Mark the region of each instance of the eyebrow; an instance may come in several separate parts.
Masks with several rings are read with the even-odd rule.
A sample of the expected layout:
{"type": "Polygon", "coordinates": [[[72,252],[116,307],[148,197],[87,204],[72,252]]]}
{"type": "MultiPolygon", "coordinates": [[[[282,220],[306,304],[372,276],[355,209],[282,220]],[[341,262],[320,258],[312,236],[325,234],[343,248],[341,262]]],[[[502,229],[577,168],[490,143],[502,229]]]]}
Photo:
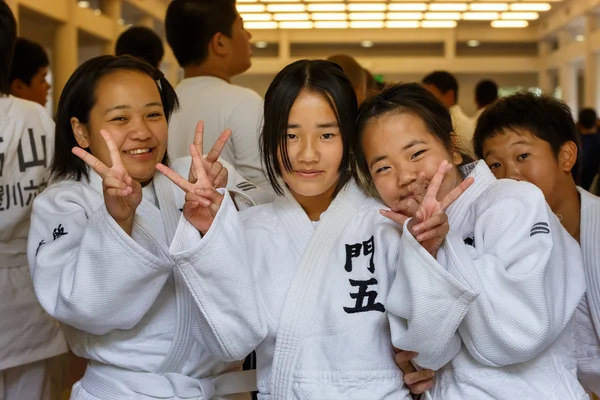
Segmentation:
{"type": "MultiPolygon", "coordinates": [[[[517,145],[529,145],[530,143],[525,140],[519,140],[515,142],[510,144],[510,147],[517,145]]],[[[484,153],[483,157],[484,159],[494,153],[494,151],[493,149],[484,153]]]]}
{"type": "MultiPolygon", "coordinates": [[[[317,124],[317,128],[334,128],[338,127],[338,123],[336,122],[326,122],[328,123],[317,124]]],[[[288,124],[287,127],[289,129],[293,129],[300,128],[300,125],[298,124],[288,124]]]]}
{"type": "Polygon", "coordinates": [[[403,150],[407,150],[416,145],[421,144],[426,144],[426,142],[422,140],[418,140],[416,139],[410,142],[401,149],[403,150]]]}
{"type": "Polygon", "coordinates": [[[374,164],[383,160],[387,159],[389,157],[386,155],[382,155],[375,157],[371,162],[368,168],[372,168],[374,164]]]}
{"type": "MultiPolygon", "coordinates": [[[[122,104],[123,105],[118,105],[110,108],[105,111],[105,114],[115,110],[131,109],[132,107],[128,105],[122,104]]],[[[144,107],[146,108],[154,106],[158,106],[162,107],[162,103],[160,102],[153,102],[146,104],[144,107]]]]}

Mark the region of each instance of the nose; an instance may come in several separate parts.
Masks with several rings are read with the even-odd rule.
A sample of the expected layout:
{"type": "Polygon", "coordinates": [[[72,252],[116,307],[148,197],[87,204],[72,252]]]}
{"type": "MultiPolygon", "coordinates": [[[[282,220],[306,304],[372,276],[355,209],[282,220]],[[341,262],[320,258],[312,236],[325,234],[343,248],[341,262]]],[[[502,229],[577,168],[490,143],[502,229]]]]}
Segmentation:
{"type": "Polygon", "coordinates": [[[518,166],[514,161],[506,166],[506,178],[515,180],[519,181],[523,180],[523,178],[520,172],[520,168],[518,166]]]}
{"type": "Polygon", "coordinates": [[[137,123],[133,126],[129,134],[129,138],[133,140],[143,141],[146,140],[152,136],[152,133],[149,127],[145,118],[140,118],[137,123]]]}
{"type": "Polygon", "coordinates": [[[411,167],[411,163],[404,163],[398,165],[396,169],[397,173],[397,184],[399,188],[406,188],[412,183],[416,181],[418,173],[415,169],[411,167]]]}
{"type": "Polygon", "coordinates": [[[300,146],[300,150],[298,154],[298,161],[305,163],[314,163],[318,161],[319,155],[318,144],[312,140],[309,139],[301,141],[300,146]]]}

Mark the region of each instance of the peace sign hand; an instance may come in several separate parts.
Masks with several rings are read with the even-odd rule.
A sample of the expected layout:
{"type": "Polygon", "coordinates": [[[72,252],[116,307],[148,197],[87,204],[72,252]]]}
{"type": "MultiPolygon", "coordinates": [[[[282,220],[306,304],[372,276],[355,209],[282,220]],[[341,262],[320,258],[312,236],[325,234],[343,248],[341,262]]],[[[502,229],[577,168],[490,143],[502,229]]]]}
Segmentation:
{"type": "Polygon", "coordinates": [[[434,176],[429,184],[425,195],[418,210],[416,211],[415,216],[409,223],[409,230],[423,246],[435,257],[439,248],[442,244],[449,230],[448,218],[445,212],[471,185],[474,181],[473,177],[468,178],[463,181],[451,191],[440,201],[437,200],[437,196],[445,176],[453,167],[445,159],[440,165],[434,176]]]}
{"type": "MultiPolygon", "coordinates": [[[[214,188],[222,188],[226,187],[228,180],[228,172],[218,160],[224,148],[232,133],[228,128],[227,130],[223,131],[207,155],[202,158],[205,171],[208,171],[208,178],[214,188]]],[[[198,153],[202,155],[203,151],[204,122],[201,119],[197,124],[193,143],[198,153]]],[[[190,167],[189,178],[189,182],[195,183],[197,179],[193,163],[190,167]]]]}
{"type": "Polygon", "coordinates": [[[186,200],[183,210],[184,217],[197,229],[204,235],[207,233],[218,211],[223,200],[223,195],[216,191],[211,182],[204,167],[202,157],[193,143],[190,147],[190,152],[192,156],[192,167],[197,178],[194,184],[190,182],[169,168],[161,163],[157,164],[156,169],[165,175],[174,183],[186,192],[185,200],[186,200]]]}
{"type": "Polygon", "coordinates": [[[135,212],[142,200],[142,186],[130,176],[122,162],[119,150],[109,132],[105,130],[100,130],[100,133],[104,139],[108,148],[112,164],[110,168],[103,163],[90,153],[80,147],[72,147],[72,153],[81,159],[95,171],[103,179],[103,186],[104,202],[109,213],[118,224],[129,234],[131,234],[135,212]]]}

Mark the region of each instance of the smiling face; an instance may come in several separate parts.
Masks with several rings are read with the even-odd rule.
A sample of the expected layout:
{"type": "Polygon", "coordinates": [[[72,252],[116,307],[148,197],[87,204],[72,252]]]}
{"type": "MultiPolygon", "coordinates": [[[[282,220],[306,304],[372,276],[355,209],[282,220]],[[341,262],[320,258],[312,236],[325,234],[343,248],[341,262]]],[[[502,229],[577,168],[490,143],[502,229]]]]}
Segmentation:
{"type": "Polygon", "coordinates": [[[132,178],[141,183],[151,180],[154,175],[156,164],[162,161],[166,151],[168,127],[158,87],[152,78],[141,72],[121,70],[106,75],[99,80],[95,90],[95,103],[90,113],[88,124],[82,124],[74,117],[71,121],[76,140],[81,148],[89,148],[91,153],[102,162],[109,167],[113,164],[106,144],[99,131],[105,129],[110,133],[120,153],[123,164],[132,178]]]}
{"type": "MultiPolygon", "coordinates": [[[[412,183],[416,182],[419,173],[424,172],[426,182],[430,182],[443,160],[456,165],[460,163],[460,156],[453,157],[444,146],[441,141],[428,131],[424,121],[419,117],[411,113],[394,113],[381,116],[370,121],[365,126],[362,137],[362,144],[365,157],[374,184],[380,196],[388,207],[392,207],[400,201],[413,195],[409,188],[412,183]]],[[[460,183],[462,179],[457,168],[453,168],[445,177],[438,193],[438,200],[442,199],[455,187],[460,183]]]]}
{"type": "Polygon", "coordinates": [[[530,182],[542,190],[548,203],[553,207],[557,194],[556,190],[559,185],[558,179],[562,174],[562,170],[558,160],[553,153],[549,143],[534,136],[527,129],[507,129],[483,141],[483,158],[497,179],[505,178],[530,182]]]}
{"type": "Polygon", "coordinates": [[[340,130],[335,113],[327,100],[320,95],[303,90],[296,99],[290,111],[286,136],[288,157],[291,164],[292,170],[288,171],[283,164],[281,154],[278,155],[283,180],[297,199],[322,196],[331,200],[339,178],[339,170],[343,155],[343,144],[340,130]]]}

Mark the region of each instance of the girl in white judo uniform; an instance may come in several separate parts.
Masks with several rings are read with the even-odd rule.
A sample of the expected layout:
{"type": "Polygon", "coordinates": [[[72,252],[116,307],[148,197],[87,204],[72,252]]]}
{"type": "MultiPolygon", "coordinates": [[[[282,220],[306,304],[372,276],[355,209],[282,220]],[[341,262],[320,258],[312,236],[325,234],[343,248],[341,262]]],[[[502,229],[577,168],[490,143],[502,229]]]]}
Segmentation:
{"type": "Polygon", "coordinates": [[[497,178],[507,178],[529,182],[540,188],[553,212],[558,215],[564,228],[580,243],[583,255],[583,263],[587,280],[587,291],[578,308],[575,321],[576,350],[579,379],[586,389],[600,396],[600,198],[576,186],[572,171],[577,175],[578,141],[578,132],[570,110],[565,104],[551,97],[539,97],[529,93],[520,93],[500,100],[484,112],[479,120],[474,138],[474,146],[477,156],[483,159],[497,178]]]}
{"type": "MultiPolygon", "coordinates": [[[[358,188],[353,178],[353,159],[350,147],[357,105],[352,85],[339,67],[331,62],[302,60],[285,67],[275,78],[265,96],[265,119],[261,142],[263,160],[271,185],[280,195],[273,203],[250,208],[240,213],[247,245],[247,257],[222,267],[233,271],[244,270],[249,262],[259,289],[258,300],[268,324],[268,333],[256,350],[259,398],[264,400],[319,399],[337,400],[380,399],[411,399],[395,362],[390,338],[406,347],[419,351],[426,365],[437,368],[449,361],[460,342],[454,334],[476,293],[466,279],[454,279],[408,231],[419,226],[417,219],[409,220],[401,236],[400,226],[380,215],[381,204],[358,188]],[[388,321],[389,310],[398,316],[388,321]]],[[[445,214],[441,213],[430,218],[425,209],[420,225],[424,227],[424,236],[419,238],[434,254],[447,229],[445,214]]],[[[159,167],[186,191],[187,206],[195,210],[201,201],[181,178],[159,167]]],[[[200,238],[197,231],[190,223],[188,243],[193,246],[200,238]]],[[[214,242],[227,240],[218,229],[206,236],[214,242]]],[[[210,263],[220,246],[206,249],[205,262],[210,263]]],[[[456,198],[469,185],[468,181],[449,195],[456,198]]],[[[443,165],[437,179],[443,179],[443,165]]]]}
{"type": "MultiPolygon", "coordinates": [[[[558,220],[547,205],[542,192],[532,184],[507,180],[497,180],[484,162],[469,164],[461,171],[456,167],[445,177],[439,193],[442,197],[467,175],[476,181],[447,211],[450,227],[446,242],[454,247],[442,247],[437,256],[438,261],[457,279],[470,279],[478,283],[479,295],[473,302],[458,329],[463,345],[458,355],[436,373],[436,381],[431,393],[434,399],[452,400],[473,399],[539,399],[550,400],[583,399],[587,397],[576,378],[573,354],[573,315],[586,288],[581,255],[576,242],[562,228],[558,220]]],[[[389,88],[360,106],[358,121],[359,133],[355,148],[360,167],[371,179],[382,199],[391,209],[390,218],[396,218],[395,211],[411,214],[419,199],[412,187],[419,181],[430,182],[441,159],[458,165],[461,160],[452,145],[452,122],[447,109],[419,84],[401,84],[389,88]]],[[[394,342],[395,347],[410,350],[394,342]]],[[[420,365],[420,355],[413,359],[420,365]]]]}
{"type": "MultiPolygon", "coordinates": [[[[226,246],[220,248],[216,266],[203,265],[202,242],[198,252],[179,252],[176,230],[181,213],[174,194],[181,191],[154,168],[158,162],[167,163],[167,121],[177,103],[174,90],[158,70],[132,57],[101,56],[87,61],[74,72],[63,90],[58,106],[55,153],[52,165],[53,184],[35,201],[31,224],[28,254],[36,294],[42,306],[63,325],[74,354],[90,360],[84,378],[73,387],[72,399],[208,399],[249,390],[235,360],[242,360],[264,337],[266,326],[258,313],[253,278],[249,271],[233,270],[223,267],[238,261],[239,255],[226,246]],[[223,287],[219,282],[237,282],[223,287]]],[[[224,142],[220,141],[213,156],[204,160],[215,181],[221,179],[216,157],[224,142]]],[[[218,229],[228,229],[228,217],[224,215],[218,229]]],[[[224,203],[231,203],[231,197],[225,192],[224,203]]]]}
{"type": "Polygon", "coordinates": [[[27,240],[33,200],[47,185],[54,133],[54,124],[44,108],[38,104],[10,96],[8,77],[17,29],[17,25],[11,10],[5,2],[0,2],[0,400],[50,400],[50,358],[67,352],[67,345],[58,323],[43,310],[35,296],[27,261],[27,240]]]}

